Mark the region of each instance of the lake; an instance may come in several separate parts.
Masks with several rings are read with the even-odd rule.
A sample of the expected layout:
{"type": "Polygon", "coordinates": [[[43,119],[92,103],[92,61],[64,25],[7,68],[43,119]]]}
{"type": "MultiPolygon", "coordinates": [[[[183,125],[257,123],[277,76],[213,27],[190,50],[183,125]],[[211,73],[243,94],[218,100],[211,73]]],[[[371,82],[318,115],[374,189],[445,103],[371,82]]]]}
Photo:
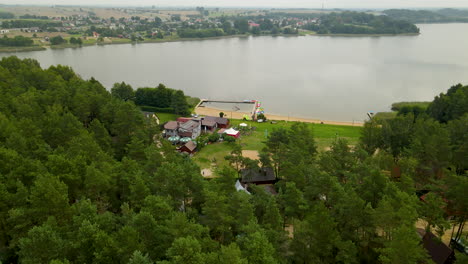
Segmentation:
{"type": "MultiPolygon", "coordinates": [[[[352,37],[312,36],[290,37],[275,37],[267,36],[179,42],[94,46],[81,48],[17,53],[18,58],[36,58],[44,68],[56,64],[70,65],[82,78],[94,77],[109,88],[116,82],[126,81],[134,87],[155,86],[162,82],[169,87],[183,90],[186,94],[206,99],[235,100],[257,99],[261,101],[268,118],[268,113],[326,120],[345,121],[364,121],[367,112],[388,111],[392,102],[430,100],[456,83],[468,83],[468,24],[420,24],[421,34],[417,36],[352,37]]],[[[4,53],[0,56],[12,55],[4,53]]]]}

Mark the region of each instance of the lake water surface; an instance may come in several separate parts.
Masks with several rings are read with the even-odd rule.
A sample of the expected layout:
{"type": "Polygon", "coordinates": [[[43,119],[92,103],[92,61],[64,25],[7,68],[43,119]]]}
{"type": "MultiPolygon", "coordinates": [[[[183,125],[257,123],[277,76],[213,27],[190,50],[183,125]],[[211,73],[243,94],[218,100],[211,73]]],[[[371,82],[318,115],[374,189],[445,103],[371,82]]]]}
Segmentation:
{"type": "Polygon", "coordinates": [[[208,99],[233,100],[258,99],[262,101],[266,114],[270,113],[310,118],[341,121],[364,120],[368,111],[387,111],[393,102],[406,101],[432,100],[435,95],[445,91],[452,85],[458,83],[468,84],[468,24],[428,24],[419,26],[422,33],[418,36],[350,37],[306,36],[302,37],[272,37],[268,36],[180,42],[98,46],[70,49],[17,53],[18,58],[36,58],[44,68],[56,64],[70,65],[83,78],[95,77],[110,89],[113,83],[124,81],[135,87],[152,86],[163,83],[172,88],[183,90],[186,94],[208,99]]]}

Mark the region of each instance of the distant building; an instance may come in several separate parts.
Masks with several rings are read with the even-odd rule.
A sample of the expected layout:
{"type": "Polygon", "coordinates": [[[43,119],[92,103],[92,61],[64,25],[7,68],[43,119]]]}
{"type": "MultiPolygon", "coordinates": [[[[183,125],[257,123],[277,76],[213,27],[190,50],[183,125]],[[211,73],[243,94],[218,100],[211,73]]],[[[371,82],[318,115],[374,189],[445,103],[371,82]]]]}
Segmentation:
{"type": "Polygon", "coordinates": [[[455,258],[454,251],[446,245],[438,238],[430,232],[426,232],[422,229],[417,229],[418,235],[422,238],[422,242],[423,246],[429,254],[433,262],[437,264],[450,264],[454,262],[455,258]]]}
{"type": "Polygon", "coordinates": [[[218,125],[215,121],[211,120],[202,120],[202,130],[205,132],[211,132],[215,131],[218,126],[218,125]]]}
{"type": "Polygon", "coordinates": [[[168,121],[164,126],[165,131],[165,135],[168,137],[174,136],[178,136],[178,129],[179,125],[178,122],[174,121],[168,121]]]}
{"type": "Polygon", "coordinates": [[[241,172],[241,183],[246,184],[250,183],[251,184],[262,185],[269,184],[273,184],[277,182],[277,180],[274,172],[272,168],[266,167],[268,168],[250,169],[242,169],[241,172]]]}
{"type": "Polygon", "coordinates": [[[194,153],[196,149],[196,144],[192,141],[187,142],[184,146],[183,146],[178,149],[180,152],[189,153],[187,154],[192,154],[194,153]]]}
{"type": "Polygon", "coordinates": [[[7,29],[1,29],[0,32],[0,34],[5,34],[9,33],[9,30],[7,29]]]}
{"type": "Polygon", "coordinates": [[[251,28],[255,27],[259,27],[260,25],[256,23],[252,22],[249,22],[249,27],[251,28]]]}
{"type": "Polygon", "coordinates": [[[180,137],[189,137],[193,139],[196,139],[201,133],[201,122],[195,121],[196,120],[191,120],[184,123],[179,123],[179,127],[178,132],[180,137]]]}
{"type": "Polygon", "coordinates": [[[216,122],[218,128],[227,128],[229,125],[229,120],[227,118],[215,117],[211,116],[207,116],[203,118],[202,117],[202,121],[212,121],[216,122]]]}

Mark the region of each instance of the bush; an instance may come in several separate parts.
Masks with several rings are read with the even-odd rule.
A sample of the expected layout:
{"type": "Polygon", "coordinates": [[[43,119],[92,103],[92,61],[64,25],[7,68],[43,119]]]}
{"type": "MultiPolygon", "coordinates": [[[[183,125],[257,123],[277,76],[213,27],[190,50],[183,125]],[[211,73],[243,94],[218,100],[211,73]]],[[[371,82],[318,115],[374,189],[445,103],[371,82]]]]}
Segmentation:
{"type": "Polygon", "coordinates": [[[50,38],[50,41],[51,45],[58,45],[62,44],[67,43],[67,40],[63,39],[63,37],[61,36],[58,36],[50,38]]]}
{"type": "Polygon", "coordinates": [[[261,113],[257,115],[257,120],[260,119],[265,120],[263,121],[267,120],[266,116],[263,114],[261,113]]]}
{"type": "Polygon", "coordinates": [[[150,112],[167,113],[174,113],[174,109],[172,108],[163,108],[148,106],[140,106],[140,109],[143,111],[150,112]]]}
{"type": "Polygon", "coordinates": [[[208,141],[213,143],[218,141],[220,139],[220,135],[217,133],[212,133],[212,134],[208,136],[208,141]]]}
{"type": "Polygon", "coordinates": [[[236,141],[236,138],[233,137],[225,134],[223,137],[223,140],[226,142],[231,143],[236,141]]]}

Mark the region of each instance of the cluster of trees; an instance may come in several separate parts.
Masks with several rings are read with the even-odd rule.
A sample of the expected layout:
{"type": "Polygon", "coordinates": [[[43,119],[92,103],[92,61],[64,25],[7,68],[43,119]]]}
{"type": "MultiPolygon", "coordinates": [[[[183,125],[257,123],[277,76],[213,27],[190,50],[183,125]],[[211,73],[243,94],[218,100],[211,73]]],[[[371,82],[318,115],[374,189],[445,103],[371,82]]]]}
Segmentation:
{"type": "Polygon", "coordinates": [[[141,107],[145,110],[156,112],[163,112],[174,113],[178,115],[186,115],[190,114],[190,107],[184,94],[183,91],[171,89],[160,83],[157,88],[138,88],[135,92],[129,84],[123,83],[116,83],[111,90],[112,96],[127,101],[132,101],[137,105],[141,107]]]}
{"type": "Polygon", "coordinates": [[[47,16],[34,15],[28,14],[26,14],[18,17],[21,19],[41,19],[46,20],[50,18],[47,16]]]}
{"type": "Polygon", "coordinates": [[[32,46],[33,44],[33,40],[30,38],[22,36],[16,36],[12,38],[10,38],[6,36],[2,37],[4,38],[0,38],[0,46],[20,47],[28,46],[32,46]]]}
{"type": "Polygon", "coordinates": [[[108,92],[96,79],[82,80],[69,67],[55,66],[43,70],[35,60],[7,57],[0,61],[0,258],[3,263],[141,263],[180,264],[229,262],[235,263],[420,263],[429,260],[413,227],[418,218],[425,219],[428,229],[441,231],[447,228],[444,207],[466,215],[468,203],[465,193],[468,186],[466,171],[450,171],[451,159],[445,159],[456,150],[451,147],[467,143],[467,115],[448,122],[447,126],[428,118],[414,120],[411,115],[398,117],[387,124],[376,125],[370,122],[364,128],[360,145],[352,149],[344,139],[336,139],[329,151],[318,153],[310,126],[298,123],[287,129],[278,129],[270,133],[258,162],[243,158],[241,149],[235,144],[230,162],[235,168],[221,168],[216,179],[205,181],[200,174],[200,169],[189,158],[176,154],[170,145],[160,138],[159,126],[144,117],[133,102],[131,93],[108,92]],[[262,187],[250,186],[248,194],[234,189],[238,161],[246,167],[273,167],[281,180],[274,187],[279,195],[272,195],[262,187]],[[401,168],[401,178],[390,178],[386,172],[396,162],[401,168]],[[431,191],[423,202],[418,200],[415,190],[425,183],[424,189],[431,191]],[[452,133],[463,135],[457,142],[450,143],[452,133]],[[405,129],[411,130],[413,134],[406,138],[405,129]]]}
{"type": "Polygon", "coordinates": [[[6,29],[13,28],[24,28],[37,27],[41,29],[42,30],[46,30],[49,28],[60,27],[62,26],[62,22],[58,21],[53,21],[49,20],[45,21],[39,20],[23,20],[17,19],[19,20],[7,20],[2,22],[2,28],[8,28],[6,29]]]}
{"type": "Polygon", "coordinates": [[[66,44],[67,42],[68,41],[61,36],[59,34],[58,36],[52,37],[51,36],[50,41],[51,45],[57,45],[66,44]]]}
{"type": "Polygon", "coordinates": [[[394,19],[403,20],[408,21],[414,23],[437,23],[460,22],[468,22],[468,11],[456,9],[446,8],[447,9],[433,10],[418,10],[398,9],[394,9],[384,10],[383,13],[388,16],[394,19]]]}
{"type": "Polygon", "coordinates": [[[13,13],[9,12],[0,11],[0,19],[11,19],[15,17],[15,15],[13,13]]]}
{"type": "Polygon", "coordinates": [[[336,12],[320,16],[320,24],[307,24],[304,28],[315,31],[319,34],[392,34],[415,33],[419,33],[419,29],[412,23],[402,20],[398,20],[385,16],[380,16],[359,12],[352,12],[346,11],[348,12],[334,13],[336,12]]]}
{"type": "Polygon", "coordinates": [[[178,29],[177,34],[182,38],[199,38],[216,37],[225,35],[224,31],[223,30],[218,28],[200,29],[192,29],[189,28],[185,29],[178,29]]]}
{"type": "Polygon", "coordinates": [[[71,37],[69,41],[70,44],[79,45],[81,46],[83,43],[82,39],[80,38],[71,37]]]}
{"type": "Polygon", "coordinates": [[[254,35],[269,34],[298,34],[298,28],[286,27],[282,28],[278,22],[274,22],[268,16],[256,17],[254,21],[259,22],[258,26],[250,26],[248,18],[236,18],[223,16],[220,20],[221,25],[217,27],[209,23],[194,24],[190,25],[189,23],[184,22],[177,32],[180,37],[187,38],[195,38],[214,37],[228,35],[245,34],[249,33],[254,35]]]}

